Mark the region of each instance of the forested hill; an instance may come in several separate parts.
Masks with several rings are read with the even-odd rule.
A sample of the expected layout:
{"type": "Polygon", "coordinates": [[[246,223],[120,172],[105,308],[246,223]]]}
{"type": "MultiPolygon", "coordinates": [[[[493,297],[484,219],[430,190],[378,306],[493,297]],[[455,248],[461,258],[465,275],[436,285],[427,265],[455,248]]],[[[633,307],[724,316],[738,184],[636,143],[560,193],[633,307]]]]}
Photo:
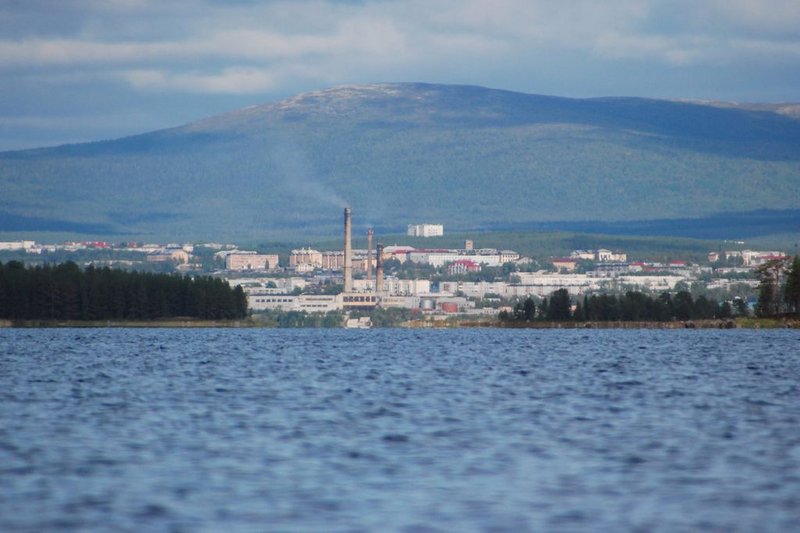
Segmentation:
{"type": "Polygon", "coordinates": [[[352,205],[356,225],[396,230],[414,222],[440,222],[450,229],[479,229],[557,221],[635,221],[709,216],[721,213],[800,208],[800,124],[796,106],[711,104],[629,98],[567,99],[464,86],[416,84],[381,84],[338,87],[216,116],[182,127],[116,140],[0,154],[0,232],[66,231],[88,235],[177,239],[241,239],[339,232],[342,205],[352,205]]]}

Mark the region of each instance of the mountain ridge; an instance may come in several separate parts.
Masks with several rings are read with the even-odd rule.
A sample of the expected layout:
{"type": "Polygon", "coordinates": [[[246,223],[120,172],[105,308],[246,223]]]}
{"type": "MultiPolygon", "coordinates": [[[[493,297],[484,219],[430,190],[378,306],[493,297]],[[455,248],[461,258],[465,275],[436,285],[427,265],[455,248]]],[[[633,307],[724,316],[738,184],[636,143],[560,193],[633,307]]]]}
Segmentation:
{"type": "Polygon", "coordinates": [[[705,104],[625,97],[575,99],[465,86],[408,83],[351,85],[304,93],[283,100],[236,110],[180,126],[113,140],[0,153],[0,184],[7,193],[0,201],[0,214],[37,219],[63,219],[79,227],[103,227],[127,234],[197,237],[285,234],[291,230],[324,234],[338,231],[339,207],[349,203],[365,224],[397,225],[435,218],[449,227],[483,227],[502,219],[511,224],[595,219],[609,221],[703,217],[717,213],[800,207],[800,121],[785,112],[795,104],[705,104]]]}

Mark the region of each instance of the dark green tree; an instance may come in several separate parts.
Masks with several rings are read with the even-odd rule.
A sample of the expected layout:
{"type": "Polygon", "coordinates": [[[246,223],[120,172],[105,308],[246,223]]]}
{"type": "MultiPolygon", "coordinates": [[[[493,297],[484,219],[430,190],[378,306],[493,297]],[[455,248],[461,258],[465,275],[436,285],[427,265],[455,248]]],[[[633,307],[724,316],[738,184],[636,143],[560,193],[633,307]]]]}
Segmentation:
{"type": "Polygon", "coordinates": [[[567,290],[562,288],[557,290],[552,293],[549,302],[546,315],[548,320],[559,321],[565,321],[570,320],[572,316],[571,311],[571,306],[569,294],[567,290]]]}
{"type": "Polygon", "coordinates": [[[534,320],[536,316],[536,307],[535,303],[532,298],[528,297],[525,301],[523,305],[522,312],[522,319],[528,321],[534,320]]]}
{"type": "Polygon", "coordinates": [[[756,271],[759,279],[759,285],[758,290],[759,294],[756,306],[756,312],[759,317],[768,317],[778,315],[781,309],[780,286],[780,282],[784,267],[783,261],[777,260],[772,260],[759,267],[756,271]]]}
{"type": "Polygon", "coordinates": [[[741,317],[748,317],[750,313],[748,307],[747,302],[744,298],[738,297],[733,299],[733,305],[735,312],[736,316],[741,317]]]}
{"type": "Polygon", "coordinates": [[[679,291],[674,297],[673,302],[675,317],[679,320],[689,320],[695,317],[694,301],[690,292],[686,291],[679,291]]]}
{"type": "Polygon", "coordinates": [[[787,308],[787,312],[792,313],[796,315],[800,315],[800,256],[795,256],[786,274],[786,282],[784,288],[784,301],[787,308]]]}

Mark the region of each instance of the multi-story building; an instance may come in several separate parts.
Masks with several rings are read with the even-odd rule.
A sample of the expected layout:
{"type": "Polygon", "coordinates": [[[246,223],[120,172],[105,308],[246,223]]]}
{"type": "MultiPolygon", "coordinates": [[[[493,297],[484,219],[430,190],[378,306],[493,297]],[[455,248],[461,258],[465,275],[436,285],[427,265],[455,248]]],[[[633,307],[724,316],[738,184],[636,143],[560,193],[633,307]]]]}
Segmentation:
{"type": "Polygon", "coordinates": [[[344,263],[344,251],[324,251],[321,255],[321,268],[324,270],[339,270],[343,269],[344,263]]]}
{"type": "Polygon", "coordinates": [[[277,254],[258,254],[254,252],[239,252],[226,255],[225,261],[227,270],[241,271],[246,270],[268,270],[277,268],[279,263],[279,258],[277,254]]]}
{"type": "Polygon", "coordinates": [[[424,223],[422,224],[409,224],[407,230],[408,236],[417,237],[428,237],[443,236],[443,224],[432,224],[424,223]]]}
{"type": "Polygon", "coordinates": [[[179,249],[168,249],[151,253],[149,253],[146,257],[147,262],[171,262],[179,264],[187,264],[190,258],[189,254],[182,249],[178,248],[179,249]]]}
{"type": "Polygon", "coordinates": [[[310,265],[317,268],[322,268],[322,253],[316,250],[303,248],[301,249],[296,249],[291,251],[289,258],[289,267],[297,268],[300,265],[310,265]]]}

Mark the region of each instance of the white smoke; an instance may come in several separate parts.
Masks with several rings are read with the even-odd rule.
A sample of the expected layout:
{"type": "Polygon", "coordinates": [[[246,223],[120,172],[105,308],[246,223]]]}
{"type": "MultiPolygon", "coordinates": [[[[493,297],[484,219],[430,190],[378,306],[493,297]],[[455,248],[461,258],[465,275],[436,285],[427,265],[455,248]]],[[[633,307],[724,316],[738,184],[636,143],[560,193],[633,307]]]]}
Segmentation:
{"type": "Polygon", "coordinates": [[[301,199],[305,205],[328,205],[342,209],[349,206],[349,202],[324,182],[302,150],[296,144],[286,140],[269,144],[272,166],[270,176],[274,185],[301,199]]]}

